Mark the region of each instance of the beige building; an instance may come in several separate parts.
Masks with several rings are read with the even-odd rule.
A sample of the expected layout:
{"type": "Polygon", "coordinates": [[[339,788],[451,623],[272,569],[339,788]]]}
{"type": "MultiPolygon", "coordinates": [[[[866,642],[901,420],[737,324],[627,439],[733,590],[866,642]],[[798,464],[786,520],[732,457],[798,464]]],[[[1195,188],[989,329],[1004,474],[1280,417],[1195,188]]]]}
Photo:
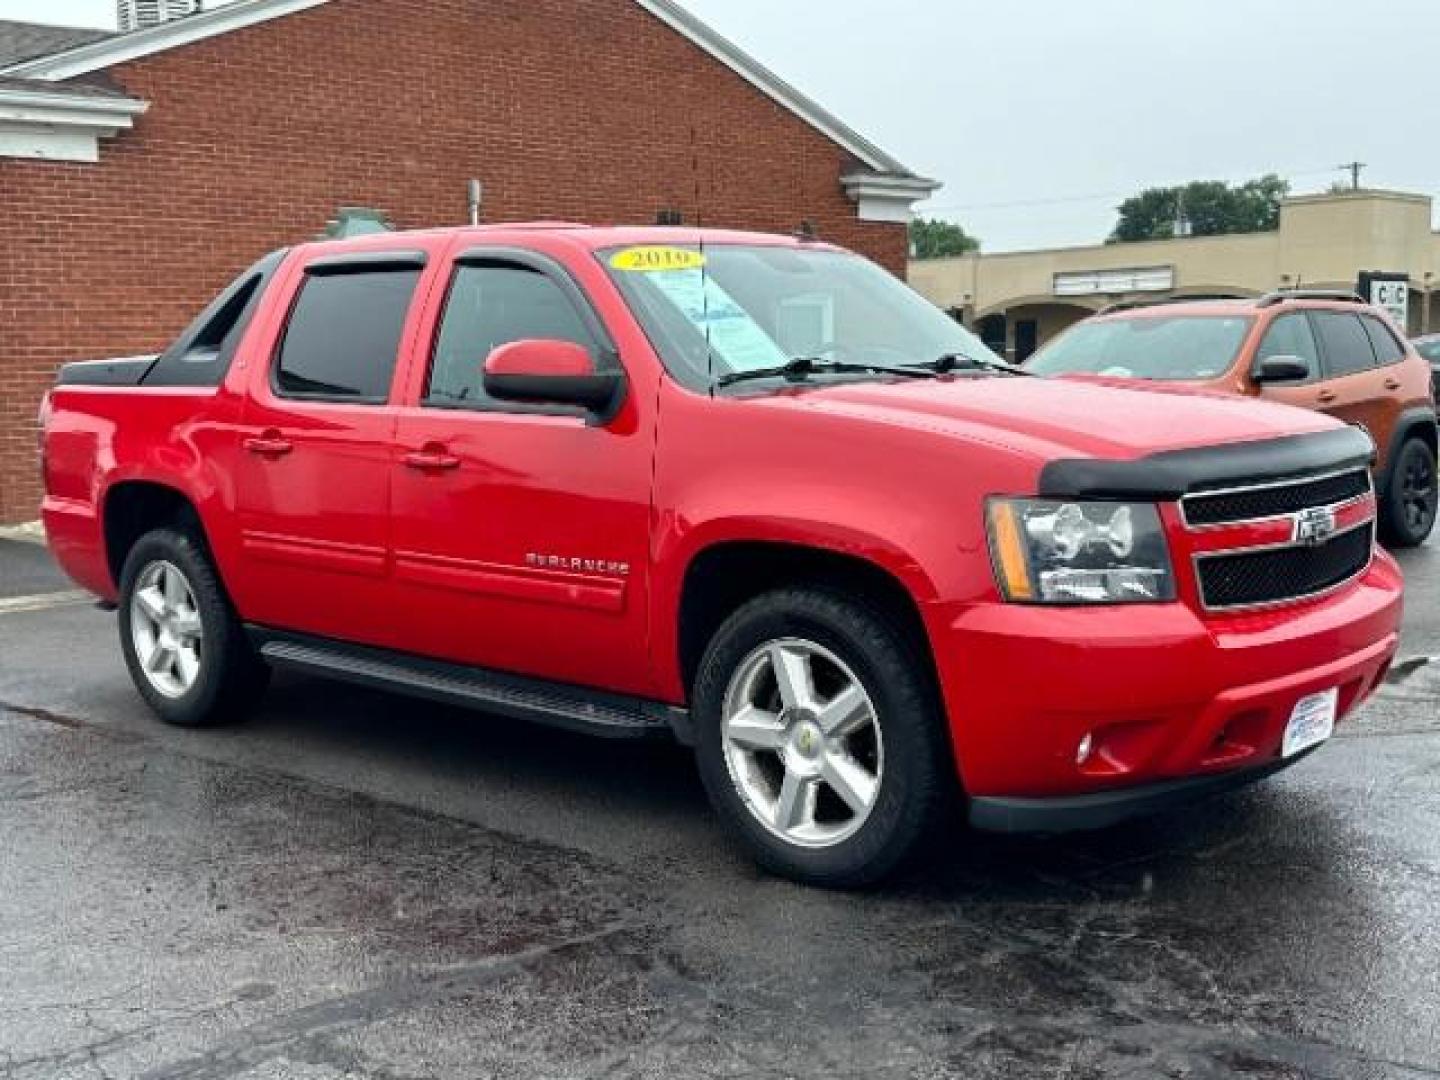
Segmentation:
{"type": "Polygon", "coordinates": [[[1431,197],[1406,193],[1365,191],[1293,197],[1282,204],[1279,230],[1267,233],[1140,242],[915,261],[909,265],[909,280],[921,293],[977,330],[994,349],[1019,362],[1062,329],[1114,302],[1176,297],[1254,297],[1276,289],[1300,287],[1356,289],[1362,271],[1396,276],[1399,280],[1372,296],[1403,318],[1412,334],[1440,330],[1440,296],[1431,303],[1431,293],[1440,290],[1440,234],[1433,230],[1431,197]]]}

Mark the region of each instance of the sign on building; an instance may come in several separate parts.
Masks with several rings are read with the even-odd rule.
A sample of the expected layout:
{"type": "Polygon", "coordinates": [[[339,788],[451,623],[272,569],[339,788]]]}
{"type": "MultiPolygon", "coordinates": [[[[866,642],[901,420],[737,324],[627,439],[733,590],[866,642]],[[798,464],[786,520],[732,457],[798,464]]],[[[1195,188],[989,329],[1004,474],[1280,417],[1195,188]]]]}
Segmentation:
{"type": "Polygon", "coordinates": [[[1391,272],[1361,272],[1359,280],[1359,293],[1366,301],[1387,311],[1403,331],[1408,331],[1409,303],[1409,279],[1407,274],[1391,272]]]}
{"type": "Polygon", "coordinates": [[[1174,266],[1161,266],[1055,273],[1053,280],[1054,296],[1113,295],[1136,292],[1164,292],[1174,288],[1176,278],[1174,266]]]}

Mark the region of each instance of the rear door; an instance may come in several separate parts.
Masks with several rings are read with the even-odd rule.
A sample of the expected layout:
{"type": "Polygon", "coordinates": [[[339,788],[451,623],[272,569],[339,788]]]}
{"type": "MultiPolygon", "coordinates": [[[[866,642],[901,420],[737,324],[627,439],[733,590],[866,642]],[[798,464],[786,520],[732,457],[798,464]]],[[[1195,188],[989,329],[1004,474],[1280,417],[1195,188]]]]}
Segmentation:
{"type": "Polygon", "coordinates": [[[1374,434],[1380,457],[1378,467],[1382,470],[1387,466],[1392,434],[1407,406],[1413,404],[1406,392],[1406,381],[1403,365],[1407,358],[1406,350],[1401,341],[1383,319],[1373,314],[1363,314],[1359,317],[1369,336],[1376,358],[1376,369],[1369,378],[1375,383],[1373,403],[1368,410],[1364,423],[1374,434]]]}
{"type": "Polygon", "coordinates": [[[1324,378],[1316,387],[1316,405],[1323,411],[1340,419],[1366,428],[1379,445],[1387,430],[1388,406],[1393,395],[1385,389],[1384,378],[1375,370],[1378,362],[1373,343],[1363,319],[1372,317],[1350,312],[1318,309],[1308,312],[1320,347],[1324,378]]]}
{"type": "Polygon", "coordinates": [[[237,599],[247,618],[259,624],[383,646],[395,642],[389,519],[396,414],[390,403],[398,356],[408,340],[427,256],[423,250],[326,256],[312,261],[284,285],[287,316],[269,348],[255,361],[243,416],[236,497],[246,568],[237,599]]]}
{"type": "Polygon", "coordinates": [[[641,694],[649,692],[647,599],[653,421],[632,390],[618,415],[602,426],[581,410],[518,405],[490,399],[483,386],[482,365],[491,351],[508,342],[530,339],[564,340],[584,346],[598,367],[620,364],[610,335],[581,288],[560,262],[536,252],[510,248],[475,248],[462,253],[436,290],[427,349],[416,350],[409,406],[399,413],[393,523],[398,598],[414,631],[409,649],[432,657],[614,691],[641,694]]]}

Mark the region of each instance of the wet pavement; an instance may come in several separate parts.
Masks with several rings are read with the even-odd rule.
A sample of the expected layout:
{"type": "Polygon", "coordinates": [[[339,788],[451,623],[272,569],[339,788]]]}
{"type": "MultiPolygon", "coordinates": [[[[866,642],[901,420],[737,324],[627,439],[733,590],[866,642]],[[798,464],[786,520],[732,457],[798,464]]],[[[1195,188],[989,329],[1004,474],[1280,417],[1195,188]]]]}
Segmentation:
{"type": "Polygon", "coordinates": [[[1379,699],[1322,751],[1262,786],[1185,811],[1079,837],[1033,840],[955,835],[943,859],[878,893],[841,896],[763,878],[719,834],[686,754],[672,747],[613,745],[310,680],[282,679],[253,723],[212,733],[164,729],[140,706],[121,667],[112,615],[78,604],[0,614],[0,1077],[304,1080],[512,1077],[1114,1077],[1398,1078],[1440,1076],[1440,658],[1440,568],[1440,543],[1405,557],[1411,588],[1403,664],[1379,699]]]}

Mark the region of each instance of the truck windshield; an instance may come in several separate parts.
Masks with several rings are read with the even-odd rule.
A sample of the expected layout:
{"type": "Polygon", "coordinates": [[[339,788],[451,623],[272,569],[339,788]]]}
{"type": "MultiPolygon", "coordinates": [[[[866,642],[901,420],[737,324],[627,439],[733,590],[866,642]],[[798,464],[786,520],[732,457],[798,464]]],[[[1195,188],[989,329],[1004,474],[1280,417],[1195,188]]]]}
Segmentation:
{"type": "Polygon", "coordinates": [[[1230,368],[1254,320],[1246,316],[1146,316],[1082,322],[1039,351],[1026,366],[1029,371],[1044,375],[1080,373],[1153,380],[1194,381],[1216,378],[1230,368]]]}
{"type": "MultiPolygon", "coordinates": [[[[855,255],[830,250],[758,245],[708,244],[701,246],[630,247],[607,250],[599,255],[672,374],[687,385],[709,388],[729,376],[781,367],[796,358],[894,367],[929,364],[951,355],[1000,362],[979,339],[881,268],[855,255]]],[[[851,371],[833,377],[865,377],[851,371]]]]}

